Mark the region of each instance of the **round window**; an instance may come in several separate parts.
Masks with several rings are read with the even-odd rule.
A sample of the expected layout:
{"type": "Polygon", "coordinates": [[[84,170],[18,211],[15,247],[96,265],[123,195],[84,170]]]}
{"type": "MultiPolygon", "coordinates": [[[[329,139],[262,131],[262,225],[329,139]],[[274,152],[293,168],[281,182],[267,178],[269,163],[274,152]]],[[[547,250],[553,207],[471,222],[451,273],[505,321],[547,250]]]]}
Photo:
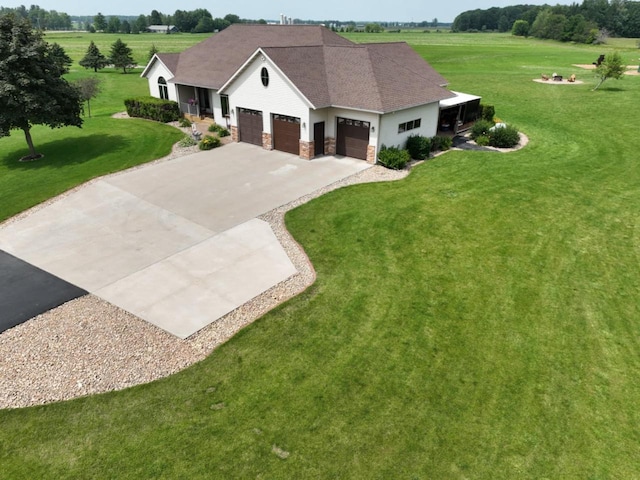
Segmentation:
{"type": "Polygon", "coordinates": [[[267,87],[269,83],[269,73],[266,67],[263,67],[261,70],[261,80],[264,87],[267,87]]]}

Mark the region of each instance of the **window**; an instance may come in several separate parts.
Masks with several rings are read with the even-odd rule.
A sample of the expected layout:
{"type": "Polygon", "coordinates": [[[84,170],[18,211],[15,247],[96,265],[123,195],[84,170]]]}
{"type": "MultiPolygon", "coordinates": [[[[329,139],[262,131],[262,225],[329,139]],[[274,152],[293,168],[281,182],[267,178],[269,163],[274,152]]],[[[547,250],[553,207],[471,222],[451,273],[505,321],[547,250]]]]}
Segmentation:
{"type": "Polygon", "coordinates": [[[221,104],[221,108],[223,117],[228,117],[229,115],[229,100],[228,95],[222,95],[220,96],[221,104]]]}
{"type": "Polygon", "coordinates": [[[169,99],[167,83],[166,81],[163,77],[159,77],[158,79],[158,83],[160,98],[165,100],[169,99]]]}
{"type": "Polygon", "coordinates": [[[398,131],[398,133],[401,133],[415,129],[420,128],[421,124],[421,119],[417,119],[411,121],[399,124],[398,131]]]}
{"type": "Polygon", "coordinates": [[[264,87],[267,87],[269,83],[269,73],[266,67],[263,67],[261,70],[261,80],[264,87]]]}

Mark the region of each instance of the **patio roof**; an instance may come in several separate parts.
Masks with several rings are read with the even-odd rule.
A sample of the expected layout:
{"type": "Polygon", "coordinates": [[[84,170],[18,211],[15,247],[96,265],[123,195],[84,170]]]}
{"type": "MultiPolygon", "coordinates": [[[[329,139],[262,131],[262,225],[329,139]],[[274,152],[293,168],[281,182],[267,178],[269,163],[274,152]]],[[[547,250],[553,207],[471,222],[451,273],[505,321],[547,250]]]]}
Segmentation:
{"type": "Polygon", "coordinates": [[[445,99],[440,101],[440,108],[443,109],[452,107],[471,102],[471,101],[480,100],[481,97],[469,94],[458,92],[452,91],[450,92],[456,95],[454,97],[445,99]]]}

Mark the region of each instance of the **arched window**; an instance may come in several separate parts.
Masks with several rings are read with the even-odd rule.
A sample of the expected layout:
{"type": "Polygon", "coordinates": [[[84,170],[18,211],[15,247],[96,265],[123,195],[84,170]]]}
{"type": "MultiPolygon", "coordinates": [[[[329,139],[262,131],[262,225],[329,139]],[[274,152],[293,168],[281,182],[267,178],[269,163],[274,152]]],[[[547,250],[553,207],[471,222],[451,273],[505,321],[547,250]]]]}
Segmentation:
{"type": "Polygon", "coordinates": [[[161,99],[169,99],[167,83],[164,77],[159,77],[158,80],[158,84],[160,96],[161,99]]]}
{"type": "Polygon", "coordinates": [[[261,70],[261,80],[264,87],[267,87],[269,83],[269,73],[266,67],[263,67],[261,70]]]}

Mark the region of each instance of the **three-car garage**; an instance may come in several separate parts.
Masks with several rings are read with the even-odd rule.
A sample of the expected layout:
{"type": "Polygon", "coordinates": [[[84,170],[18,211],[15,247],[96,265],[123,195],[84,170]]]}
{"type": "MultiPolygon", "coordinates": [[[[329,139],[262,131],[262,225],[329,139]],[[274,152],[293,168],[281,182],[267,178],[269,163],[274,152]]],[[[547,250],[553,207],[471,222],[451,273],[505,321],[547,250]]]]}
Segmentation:
{"type": "MultiPolygon", "coordinates": [[[[339,117],[335,117],[336,134],[335,154],[366,160],[369,145],[371,124],[367,121],[339,117]]],[[[273,149],[296,155],[300,154],[301,127],[303,126],[300,118],[281,114],[271,114],[271,145],[273,149]]],[[[239,141],[263,146],[263,130],[264,126],[263,112],[244,108],[238,108],[239,141]]],[[[323,147],[325,142],[324,133],[324,128],[318,129],[314,128],[314,135],[320,134],[322,138],[312,139],[316,145],[323,147]]],[[[314,150],[314,154],[318,154],[319,150],[314,150]]]]}

